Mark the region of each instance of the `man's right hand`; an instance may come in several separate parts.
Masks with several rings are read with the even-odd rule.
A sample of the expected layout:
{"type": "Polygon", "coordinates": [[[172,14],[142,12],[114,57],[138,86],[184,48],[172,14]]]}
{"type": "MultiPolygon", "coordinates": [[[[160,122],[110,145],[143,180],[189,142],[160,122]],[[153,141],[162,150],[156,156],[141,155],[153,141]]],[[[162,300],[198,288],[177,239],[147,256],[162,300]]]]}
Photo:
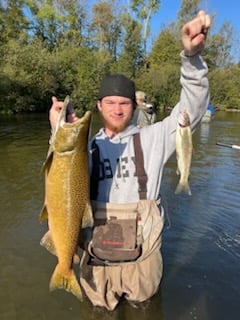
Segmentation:
{"type": "MultiPolygon", "coordinates": [[[[54,95],[52,98],[52,104],[51,108],[49,112],[49,122],[50,120],[51,129],[53,130],[55,129],[58,118],[59,113],[63,107],[64,103],[63,101],[58,101],[56,97],[54,95]]],[[[71,123],[74,122],[78,120],[78,118],[73,109],[73,112],[69,113],[67,116],[67,121],[71,123]]]]}

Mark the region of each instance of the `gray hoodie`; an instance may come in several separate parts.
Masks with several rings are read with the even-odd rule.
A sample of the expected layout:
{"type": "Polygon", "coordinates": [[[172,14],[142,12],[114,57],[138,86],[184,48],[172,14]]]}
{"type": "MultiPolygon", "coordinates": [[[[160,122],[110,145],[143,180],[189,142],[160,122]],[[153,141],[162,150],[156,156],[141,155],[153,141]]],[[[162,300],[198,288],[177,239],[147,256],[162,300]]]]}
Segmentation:
{"type": "MultiPolygon", "coordinates": [[[[107,137],[103,128],[93,137],[99,147],[100,155],[100,169],[97,201],[115,203],[131,203],[139,201],[138,188],[138,181],[136,176],[135,159],[133,144],[133,135],[140,130],[140,136],[144,159],[144,166],[148,177],[147,188],[147,199],[153,200],[157,200],[159,197],[163,168],[167,161],[174,152],[176,143],[175,141],[178,115],[180,110],[184,108],[188,111],[190,117],[192,129],[196,128],[207,108],[209,101],[209,89],[207,75],[208,69],[206,64],[200,55],[196,55],[192,57],[187,57],[181,52],[181,57],[182,61],[180,82],[182,87],[179,101],[172,111],[170,115],[163,120],[152,125],[139,129],[131,124],[123,131],[111,138],[107,137]]],[[[90,160],[91,158],[91,149],[90,151],[90,160]]]]}

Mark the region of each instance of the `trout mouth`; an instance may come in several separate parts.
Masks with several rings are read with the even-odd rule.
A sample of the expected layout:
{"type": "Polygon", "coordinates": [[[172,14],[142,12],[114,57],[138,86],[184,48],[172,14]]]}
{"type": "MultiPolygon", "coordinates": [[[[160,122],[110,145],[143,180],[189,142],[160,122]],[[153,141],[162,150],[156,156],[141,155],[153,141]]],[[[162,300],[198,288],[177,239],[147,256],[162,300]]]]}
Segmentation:
{"type": "Polygon", "coordinates": [[[72,105],[72,101],[69,96],[66,96],[65,101],[64,99],[64,104],[59,114],[56,129],[60,128],[58,127],[63,127],[67,122],[67,115],[71,113],[73,109],[72,105]]]}
{"type": "Polygon", "coordinates": [[[80,117],[77,121],[71,123],[67,121],[67,116],[72,113],[74,113],[74,107],[73,109],[72,99],[68,96],[67,96],[64,101],[64,105],[60,113],[59,118],[59,127],[63,127],[66,126],[71,127],[78,126],[81,124],[87,123],[90,122],[92,113],[90,112],[92,111],[87,111],[82,115],[84,116],[80,117]]]}
{"type": "Polygon", "coordinates": [[[184,109],[185,110],[181,110],[178,117],[178,123],[180,127],[184,128],[189,126],[190,125],[190,121],[189,116],[186,110],[184,109]]]}
{"type": "Polygon", "coordinates": [[[74,126],[78,127],[78,126],[90,123],[91,119],[91,115],[92,115],[91,111],[86,111],[83,115],[83,116],[78,119],[78,120],[71,123],[69,122],[67,122],[67,117],[69,113],[66,112],[66,114],[64,120],[62,124],[62,126],[66,126],[70,128],[71,127],[76,127],[74,126]]]}

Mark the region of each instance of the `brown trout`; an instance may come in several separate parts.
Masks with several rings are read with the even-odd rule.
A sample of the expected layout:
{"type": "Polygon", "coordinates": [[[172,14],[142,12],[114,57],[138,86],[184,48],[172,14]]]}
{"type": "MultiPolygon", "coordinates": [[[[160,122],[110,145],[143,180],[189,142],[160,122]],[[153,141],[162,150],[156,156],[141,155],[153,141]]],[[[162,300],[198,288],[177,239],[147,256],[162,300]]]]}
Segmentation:
{"type": "Polygon", "coordinates": [[[58,263],[54,271],[49,284],[50,291],[57,289],[64,289],[73,294],[80,300],[82,300],[82,293],[78,282],[72,267],[73,259],[76,254],[79,235],[81,227],[87,227],[92,226],[93,222],[89,196],[89,178],[88,155],[88,143],[91,119],[91,112],[87,111],[83,117],[73,123],[66,123],[66,117],[71,101],[67,96],[64,102],[64,106],[60,112],[55,132],[52,138],[52,142],[45,162],[41,171],[45,173],[45,202],[40,215],[40,221],[48,220],[49,231],[44,236],[41,241],[41,244],[58,258],[58,263]]]}
{"type": "Polygon", "coordinates": [[[188,177],[189,179],[190,170],[192,155],[192,135],[189,116],[185,109],[180,112],[178,120],[176,135],[176,147],[177,167],[178,165],[177,173],[180,174],[180,179],[175,192],[177,194],[184,192],[191,196],[191,191],[189,186],[188,177]]]}

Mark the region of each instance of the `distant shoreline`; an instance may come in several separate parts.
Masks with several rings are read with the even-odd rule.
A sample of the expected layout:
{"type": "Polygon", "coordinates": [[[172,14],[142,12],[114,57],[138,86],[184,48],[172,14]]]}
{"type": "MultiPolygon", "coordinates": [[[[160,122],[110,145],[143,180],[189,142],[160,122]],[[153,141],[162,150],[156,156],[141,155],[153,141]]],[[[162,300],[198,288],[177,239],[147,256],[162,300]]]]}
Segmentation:
{"type": "Polygon", "coordinates": [[[235,108],[227,109],[227,108],[223,111],[230,112],[240,112],[240,109],[239,108],[235,108]]]}

